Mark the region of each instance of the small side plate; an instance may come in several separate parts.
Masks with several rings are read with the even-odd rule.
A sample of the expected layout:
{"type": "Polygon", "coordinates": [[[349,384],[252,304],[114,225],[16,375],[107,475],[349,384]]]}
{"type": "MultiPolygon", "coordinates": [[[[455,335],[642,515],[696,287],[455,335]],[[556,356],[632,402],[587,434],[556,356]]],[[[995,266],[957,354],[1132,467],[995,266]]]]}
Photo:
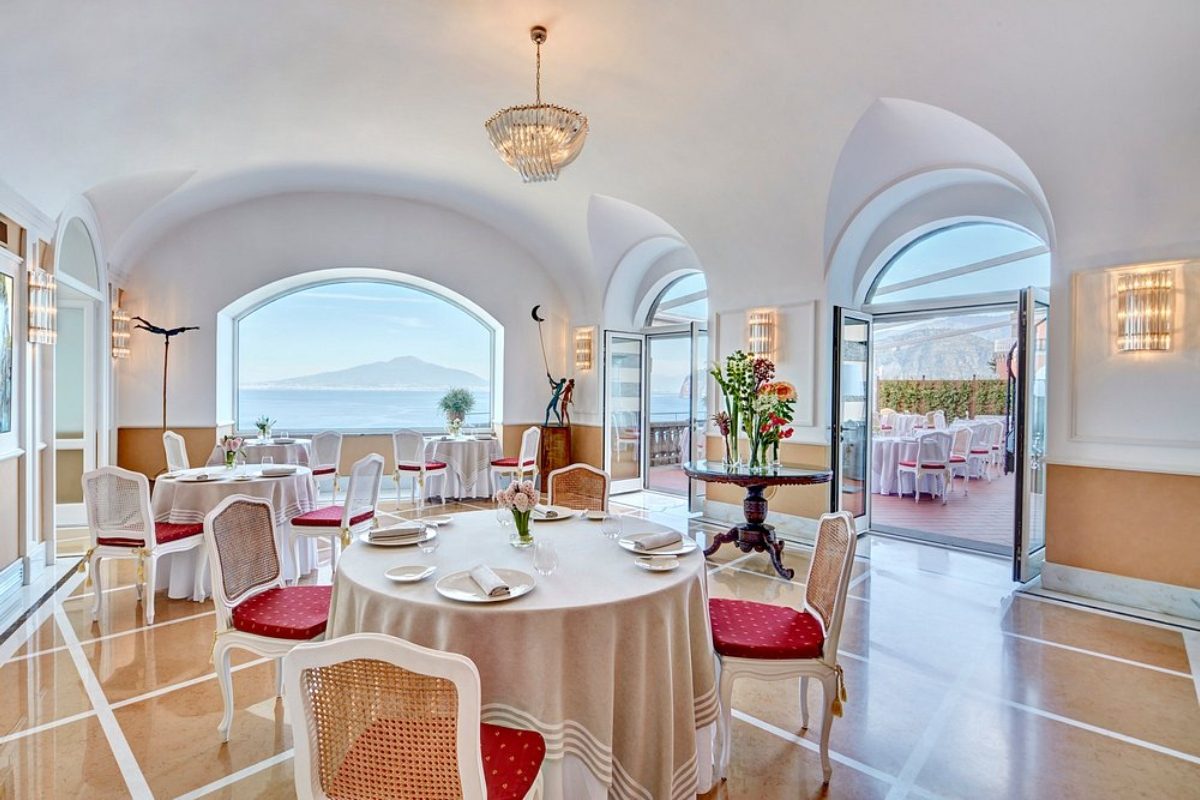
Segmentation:
{"type": "Polygon", "coordinates": [[[385,577],[392,581],[400,583],[409,583],[421,581],[436,572],[436,566],[430,565],[402,565],[388,570],[384,573],[385,577]]]}
{"type": "Polygon", "coordinates": [[[534,510],[530,516],[531,521],[536,522],[556,522],[568,519],[578,519],[578,511],[563,506],[551,505],[546,505],[534,510]]]}
{"type": "Polygon", "coordinates": [[[416,545],[437,537],[437,531],[433,528],[426,528],[422,535],[409,538],[403,538],[395,540],[380,540],[372,541],[369,537],[369,532],[361,533],[358,538],[360,542],[367,545],[379,547],[402,547],[416,545]]]}
{"type": "Polygon", "coordinates": [[[441,515],[436,515],[419,518],[421,522],[438,526],[447,525],[451,524],[453,520],[453,515],[443,514],[441,515]]]}
{"type": "Polygon", "coordinates": [[[679,565],[679,559],[675,556],[641,556],[634,560],[635,565],[642,569],[653,572],[664,572],[676,569],[679,565]]]}

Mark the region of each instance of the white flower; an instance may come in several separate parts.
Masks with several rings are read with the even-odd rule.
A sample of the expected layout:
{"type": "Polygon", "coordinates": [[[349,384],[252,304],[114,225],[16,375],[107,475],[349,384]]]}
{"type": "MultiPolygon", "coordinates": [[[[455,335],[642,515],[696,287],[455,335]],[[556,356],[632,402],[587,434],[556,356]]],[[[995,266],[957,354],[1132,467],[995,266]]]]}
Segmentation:
{"type": "Polygon", "coordinates": [[[518,511],[523,513],[531,509],[532,505],[527,495],[523,494],[518,494],[513,502],[513,506],[518,511]]]}

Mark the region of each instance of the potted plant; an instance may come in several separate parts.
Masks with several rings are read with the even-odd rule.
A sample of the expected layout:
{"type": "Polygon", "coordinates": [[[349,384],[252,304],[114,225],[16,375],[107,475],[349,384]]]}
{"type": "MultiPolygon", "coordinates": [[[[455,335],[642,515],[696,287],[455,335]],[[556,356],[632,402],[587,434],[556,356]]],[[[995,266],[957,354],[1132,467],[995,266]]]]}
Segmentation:
{"type": "Polygon", "coordinates": [[[513,480],[507,487],[496,492],[494,498],[499,507],[510,510],[512,514],[516,531],[509,540],[513,547],[526,548],[532,545],[534,541],[530,531],[531,514],[540,499],[532,481],[513,480]]]}
{"type": "Polygon", "coordinates": [[[450,388],[439,401],[439,408],[445,416],[449,433],[456,437],[460,435],[463,422],[467,414],[474,408],[475,399],[472,393],[466,388],[450,388]]]}
{"type": "Polygon", "coordinates": [[[277,421],[265,415],[258,417],[254,424],[259,433],[260,439],[270,439],[273,426],[277,421]]]}

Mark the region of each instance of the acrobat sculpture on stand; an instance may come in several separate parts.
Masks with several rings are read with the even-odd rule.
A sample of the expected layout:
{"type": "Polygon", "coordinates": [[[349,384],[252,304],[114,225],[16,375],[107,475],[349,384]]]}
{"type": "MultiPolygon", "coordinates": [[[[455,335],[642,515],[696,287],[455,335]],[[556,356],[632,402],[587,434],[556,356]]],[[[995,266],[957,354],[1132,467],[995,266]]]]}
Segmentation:
{"type": "Polygon", "coordinates": [[[544,426],[550,426],[551,415],[554,417],[558,426],[569,425],[569,418],[565,423],[563,411],[560,407],[560,403],[565,393],[569,399],[569,390],[573,388],[574,381],[565,377],[555,379],[552,375],[549,367],[542,326],[545,320],[539,315],[540,305],[535,305],[531,312],[531,316],[538,326],[539,337],[547,379],[551,390],[551,397],[546,409],[544,426]]]}
{"type": "Polygon", "coordinates": [[[163,384],[162,389],[162,426],[165,431],[167,427],[167,389],[168,383],[169,349],[172,338],[187,331],[199,330],[199,326],[187,326],[168,329],[158,326],[139,316],[131,317],[141,323],[134,328],[145,330],[153,334],[164,336],[163,384]]]}

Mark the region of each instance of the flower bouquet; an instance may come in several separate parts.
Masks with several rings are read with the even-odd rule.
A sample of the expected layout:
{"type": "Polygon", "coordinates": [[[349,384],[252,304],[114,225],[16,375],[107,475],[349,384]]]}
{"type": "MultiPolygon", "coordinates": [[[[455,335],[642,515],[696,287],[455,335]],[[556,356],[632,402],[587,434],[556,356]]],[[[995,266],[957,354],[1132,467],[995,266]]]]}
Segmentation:
{"type": "Polygon", "coordinates": [[[509,509],[513,516],[516,532],[510,542],[514,547],[523,548],[533,545],[533,538],[530,532],[531,513],[541,498],[532,481],[513,480],[507,487],[496,492],[493,498],[499,507],[509,509]]]}
{"type": "Polygon", "coordinates": [[[714,365],[711,372],[721,391],[725,408],[712,418],[725,441],[726,463],[732,465],[741,463],[740,437],[743,433],[749,444],[748,465],[753,470],[778,463],[779,443],[794,434],[790,425],[794,415],[794,405],[797,397],[795,387],[787,381],[775,381],[775,364],[767,358],[755,357],[740,350],[726,358],[725,366],[714,365]]]}
{"type": "Polygon", "coordinates": [[[244,439],[240,437],[227,435],[222,437],[220,445],[224,453],[225,465],[227,469],[231,469],[235,468],[237,456],[243,452],[244,439]]]}
{"type": "Polygon", "coordinates": [[[254,424],[259,433],[260,438],[265,439],[270,439],[271,432],[276,420],[272,419],[265,415],[258,417],[254,424]]]}

